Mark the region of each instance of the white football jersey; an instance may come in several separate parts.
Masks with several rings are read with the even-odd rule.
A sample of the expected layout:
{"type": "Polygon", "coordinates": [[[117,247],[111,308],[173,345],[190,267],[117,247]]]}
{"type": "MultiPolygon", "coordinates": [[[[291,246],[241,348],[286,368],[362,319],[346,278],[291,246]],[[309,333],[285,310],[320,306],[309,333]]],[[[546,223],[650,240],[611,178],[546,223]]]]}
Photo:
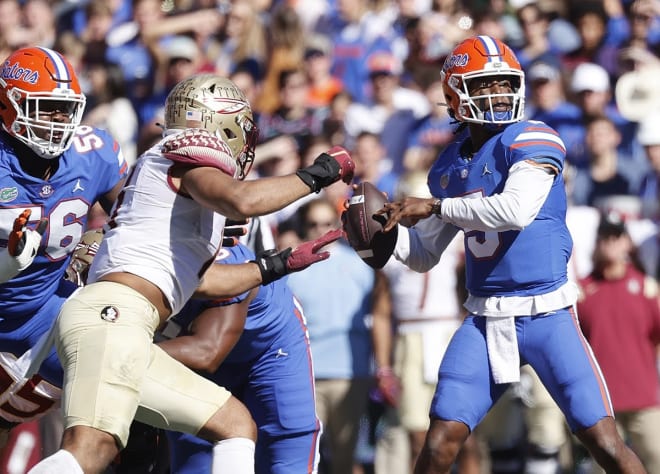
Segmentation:
{"type": "Polygon", "coordinates": [[[170,303],[173,315],[177,313],[191,296],[199,284],[203,274],[221,246],[225,217],[199,204],[188,196],[178,193],[171,183],[169,172],[174,163],[160,153],[161,144],[171,137],[166,137],[140,157],[115,205],[110,221],[106,226],[106,233],[89,271],[88,283],[94,282],[104,275],[114,272],[125,272],[137,275],[158,286],[170,303]]]}

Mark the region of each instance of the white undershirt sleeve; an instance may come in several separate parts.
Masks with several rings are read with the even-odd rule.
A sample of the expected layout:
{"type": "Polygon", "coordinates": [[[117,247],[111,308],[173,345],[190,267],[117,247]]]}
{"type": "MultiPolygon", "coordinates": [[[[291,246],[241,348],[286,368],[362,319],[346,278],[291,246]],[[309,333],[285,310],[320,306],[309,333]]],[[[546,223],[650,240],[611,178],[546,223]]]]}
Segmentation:
{"type": "Polygon", "coordinates": [[[534,220],[548,196],[556,175],[548,172],[548,168],[523,161],[515,164],[511,168],[503,190],[500,194],[483,197],[447,198],[442,200],[442,220],[464,229],[483,231],[494,231],[521,230],[534,220]]]}
{"type": "Polygon", "coordinates": [[[400,225],[398,231],[398,237],[394,251],[394,256],[403,263],[413,270],[419,272],[425,272],[429,270],[439,262],[441,254],[448,246],[459,230],[453,225],[444,223],[438,216],[434,215],[420,221],[410,229],[400,225]]]}

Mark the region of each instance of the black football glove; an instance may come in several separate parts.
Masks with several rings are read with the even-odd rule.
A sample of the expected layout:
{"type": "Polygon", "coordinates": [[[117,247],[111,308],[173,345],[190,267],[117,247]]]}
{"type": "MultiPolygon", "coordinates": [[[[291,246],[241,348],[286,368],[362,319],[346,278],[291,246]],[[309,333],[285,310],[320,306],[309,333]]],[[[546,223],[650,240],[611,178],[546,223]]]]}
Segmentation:
{"type": "Polygon", "coordinates": [[[239,238],[247,234],[250,218],[240,220],[226,219],[223,236],[222,245],[224,247],[233,247],[239,243],[239,238]]]}
{"type": "Polygon", "coordinates": [[[311,191],[317,193],[323,188],[332,184],[340,179],[346,183],[350,183],[353,177],[355,165],[348,151],[341,147],[337,146],[330,148],[326,153],[322,153],[316,158],[311,166],[299,170],[295,173],[310,187],[311,191]]]}

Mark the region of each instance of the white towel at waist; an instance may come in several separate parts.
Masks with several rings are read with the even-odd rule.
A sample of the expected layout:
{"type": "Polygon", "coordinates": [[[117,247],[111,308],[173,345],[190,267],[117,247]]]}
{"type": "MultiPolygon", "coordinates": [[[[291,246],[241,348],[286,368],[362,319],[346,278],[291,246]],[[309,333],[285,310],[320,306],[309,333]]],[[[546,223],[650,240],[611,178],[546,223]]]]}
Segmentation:
{"type": "Polygon", "coordinates": [[[486,317],[486,334],[488,354],[493,378],[496,384],[518,382],[520,379],[520,361],[514,317],[510,316],[504,317],[486,317]]]}
{"type": "Polygon", "coordinates": [[[472,315],[486,316],[486,332],[487,346],[492,373],[495,383],[503,383],[518,382],[520,378],[520,358],[518,348],[514,316],[529,316],[551,312],[574,305],[577,300],[578,292],[577,284],[568,281],[558,289],[546,294],[531,296],[478,297],[470,294],[464,305],[472,315]]]}

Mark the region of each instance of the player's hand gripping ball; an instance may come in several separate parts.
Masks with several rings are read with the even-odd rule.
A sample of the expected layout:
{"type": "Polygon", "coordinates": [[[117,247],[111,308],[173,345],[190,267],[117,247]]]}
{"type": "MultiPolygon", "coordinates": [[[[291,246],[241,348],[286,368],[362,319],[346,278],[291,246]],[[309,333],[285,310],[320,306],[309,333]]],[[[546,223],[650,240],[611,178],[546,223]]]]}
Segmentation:
{"type": "Polygon", "coordinates": [[[378,269],[383,267],[387,262],[392,254],[397,239],[398,231],[396,227],[389,232],[383,232],[383,227],[386,222],[386,215],[375,214],[388,202],[387,197],[370,182],[363,182],[356,186],[353,195],[348,201],[347,209],[342,214],[342,225],[350,245],[354,248],[363,261],[373,268],[378,269]]]}

